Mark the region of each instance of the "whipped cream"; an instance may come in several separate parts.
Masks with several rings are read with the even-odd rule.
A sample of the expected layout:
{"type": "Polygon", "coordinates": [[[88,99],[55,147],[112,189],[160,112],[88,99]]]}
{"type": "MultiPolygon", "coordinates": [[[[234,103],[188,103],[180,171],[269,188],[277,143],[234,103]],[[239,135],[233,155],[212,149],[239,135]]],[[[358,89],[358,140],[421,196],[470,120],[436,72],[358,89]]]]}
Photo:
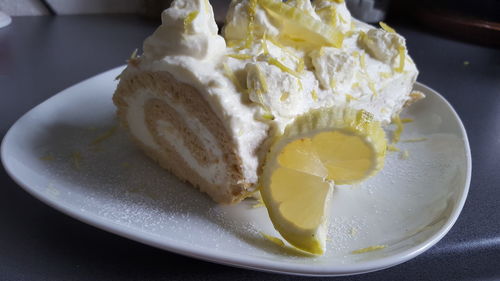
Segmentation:
{"type": "Polygon", "coordinates": [[[266,151],[266,141],[272,133],[279,133],[299,115],[315,108],[343,105],[372,112],[375,119],[387,124],[398,114],[407,100],[418,73],[414,63],[407,54],[404,38],[395,33],[376,28],[353,19],[342,1],[314,0],[290,0],[284,4],[277,0],[233,0],[227,15],[226,24],[223,31],[224,37],[219,35],[212,8],[207,0],[174,0],[170,8],[162,13],[162,25],[144,43],[142,56],[137,59],[137,63],[127,67],[122,77],[142,71],[167,71],[178,80],[195,87],[210,105],[221,120],[232,137],[242,161],[242,169],[245,177],[251,184],[257,181],[257,170],[266,151]],[[289,17],[281,18],[274,5],[286,5],[289,17]]]}

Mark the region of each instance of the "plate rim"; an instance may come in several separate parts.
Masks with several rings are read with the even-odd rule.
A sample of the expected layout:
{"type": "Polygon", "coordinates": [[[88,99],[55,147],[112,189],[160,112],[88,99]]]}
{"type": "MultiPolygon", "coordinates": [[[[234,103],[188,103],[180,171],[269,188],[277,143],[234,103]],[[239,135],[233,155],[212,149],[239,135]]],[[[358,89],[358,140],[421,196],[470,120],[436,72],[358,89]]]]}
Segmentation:
{"type": "Polygon", "coordinates": [[[461,197],[450,214],[449,218],[440,230],[422,242],[400,253],[374,260],[362,262],[357,264],[336,266],[332,267],[324,264],[313,265],[309,264],[298,264],[258,258],[214,249],[209,252],[199,247],[191,247],[188,243],[182,242],[166,237],[153,234],[132,228],[123,226],[112,221],[90,213],[82,212],[56,200],[43,193],[32,188],[21,179],[9,165],[9,161],[6,157],[7,144],[17,125],[33,111],[40,106],[62,96],[100,76],[120,71],[125,66],[119,66],[86,79],[57,93],[34,107],[21,116],[9,129],[3,138],[0,149],[2,165],[7,173],[21,188],[40,201],[64,214],[94,227],[137,242],[174,253],[206,261],[230,266],[266,272],[305,276],[341,276],[361,274],[380,270],[403,263],[421,254],[439,242],[450,230],[456,222],[464,206],[470,187],[472,168],[472,162],[470,146],[466,130],[461,119],[454,108],[440,93],[417,81],[413,87],[419,87],[440,99],[451,111],[459,125],[465,150],[466,162],[466,172],[465,185],[461,197]]]}

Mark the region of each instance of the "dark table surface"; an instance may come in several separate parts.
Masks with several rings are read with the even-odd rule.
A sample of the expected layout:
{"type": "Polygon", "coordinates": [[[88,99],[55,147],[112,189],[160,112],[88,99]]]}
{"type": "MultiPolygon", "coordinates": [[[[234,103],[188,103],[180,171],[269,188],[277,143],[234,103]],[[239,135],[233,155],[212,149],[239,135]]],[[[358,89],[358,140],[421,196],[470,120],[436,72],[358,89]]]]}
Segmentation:
{"type": "MultiPolygon", "coordinates": [[[[450,101],[462,119],[467,130],[472,151],[473,169],[471,188],[463,212],[449,234],[427,252],[403,264],[378,272],[345,278],[351,280],[500,280],[500,58],[500,50],[446,39],[404,24],[394,24],[395,28],[406,37],[410,52],[420,70],[419,80],[438,91],[450,101]]],[[[307,278],[265,273],[229,267],[192,259],[150,247],[114,235],[84,224],[56,211],[33,198],[10,179],[4,170],[0,168],[0,280],[255,280],[299,280],[307,278]]],[[[2,138],[13,123],[28,110],[58,92],[82,80],[122,64],[135,48],[140,47],[143,39],[153,31],[157,24],[132,16],[61,16],[57,17],[15,17],[11,25],[0,30],[0,133],[2,138]]]]}

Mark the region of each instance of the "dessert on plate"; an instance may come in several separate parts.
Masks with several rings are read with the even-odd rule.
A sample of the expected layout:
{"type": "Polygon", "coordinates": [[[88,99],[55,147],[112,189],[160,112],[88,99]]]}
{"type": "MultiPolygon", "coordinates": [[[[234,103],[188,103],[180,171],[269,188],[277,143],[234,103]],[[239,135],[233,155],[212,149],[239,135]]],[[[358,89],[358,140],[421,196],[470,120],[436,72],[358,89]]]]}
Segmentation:
{"type": "Polygon", "coordinates": [[[404,38],[382,22],[380,29],[353,19],[343,1],[321,0],[232,0],[225,23],[220,35],[209,0],[174,0],[170,8],[162,12],[162,25],[144,41],[143,52],[140,56],[132,56],[122,74],[113,100],[118,109],[118,116],[137,144],[155,161],[181,179],[191,183],[219,203],[236,203],[260,189],[271,219],[284,238],[296,247],[318,255],[324,251],[327,200],[335,184],[349,184],[361,181],[382,168],[386,145],[383,127],[399,116],[401,109],[424,96],[411,90],[419,72],[407,52],[404,38]]]}

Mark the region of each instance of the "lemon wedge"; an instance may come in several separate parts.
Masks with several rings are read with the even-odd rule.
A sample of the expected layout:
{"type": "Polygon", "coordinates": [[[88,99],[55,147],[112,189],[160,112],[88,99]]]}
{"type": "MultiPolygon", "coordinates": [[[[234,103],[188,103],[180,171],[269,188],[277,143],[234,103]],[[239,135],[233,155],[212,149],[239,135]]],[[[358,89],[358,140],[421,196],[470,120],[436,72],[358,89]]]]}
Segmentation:
{"type": "Polygon", "coordinates": [[[282,37],[284,37],[299,44],[313,45],[318,46],[333,46],[339,48],[341,47],[344,37],[341,31],[328,25],[306,13],[302,9],[290,5],[280,0],[258,0],[258,2],[271,17],[281,24],[281,28],[280,30],[282,37]]]}
{"type": "Polygon", "coordinates": [[[363,180],[380,170],[383,166],[386,149],[386,143],[385,134],[379,123],[373,120],[373,116],[366,111],[340,108],[317,109],[299,117],[285,129],[284,134],[276,138],[267,155],[260,181],[260,189],[263,201],[267,209],[274,226],[289,243],[299,249],[312,254],[320,255],[324,253],[326,244],[328,204],[335,184],[352,184],[363,180]]]}

